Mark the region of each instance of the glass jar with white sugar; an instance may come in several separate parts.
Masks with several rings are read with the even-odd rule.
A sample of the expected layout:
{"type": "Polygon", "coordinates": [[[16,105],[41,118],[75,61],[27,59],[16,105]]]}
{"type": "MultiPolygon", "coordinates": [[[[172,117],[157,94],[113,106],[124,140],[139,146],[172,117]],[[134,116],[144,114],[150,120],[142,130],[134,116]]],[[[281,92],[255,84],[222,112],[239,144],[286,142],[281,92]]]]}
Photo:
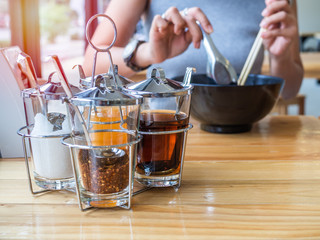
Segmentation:
{"type": "MultiPolygon", "coordinates": [[[[20,129],[18,133],[23,136],[26,161],[30,183],[31,192],[35,194],[48,190],[74,189],[75,185],[72,164],[69,149],[61,144],[61,138],[70,135],[71,130],[69,126],[69,122],[67,114],[66,105],[63,100],[66,95],[60,83],[52,82],[49,78],[49,81],[37,89],[31,88],[23,90],[22,95],[25,109],[26,121],[26,126],[20,129]],[[33,183],[40,187],[39,191],[34,190],[33,183]]],[[[80,92],[78,88],[71,86],[74,93],[80,92]]]]}

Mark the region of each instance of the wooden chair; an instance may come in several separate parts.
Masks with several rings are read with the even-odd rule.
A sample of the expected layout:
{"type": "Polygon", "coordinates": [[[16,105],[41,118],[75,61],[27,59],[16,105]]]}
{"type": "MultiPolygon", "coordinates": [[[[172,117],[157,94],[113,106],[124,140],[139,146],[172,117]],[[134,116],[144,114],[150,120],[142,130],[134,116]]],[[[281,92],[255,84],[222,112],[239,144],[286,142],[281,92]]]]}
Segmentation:
{"type": "Polygon", "coordinates": [[[298,107],[298,114],[300,115],[304,115],[305,113],[305,95],[301,94],[298,94],[296,97],[291,99],[285,100],[280,97],[277,103],[272,112],[275,112],[281,115],[288,115],[288,107],[291,105],[297,105],[298,107]]]}

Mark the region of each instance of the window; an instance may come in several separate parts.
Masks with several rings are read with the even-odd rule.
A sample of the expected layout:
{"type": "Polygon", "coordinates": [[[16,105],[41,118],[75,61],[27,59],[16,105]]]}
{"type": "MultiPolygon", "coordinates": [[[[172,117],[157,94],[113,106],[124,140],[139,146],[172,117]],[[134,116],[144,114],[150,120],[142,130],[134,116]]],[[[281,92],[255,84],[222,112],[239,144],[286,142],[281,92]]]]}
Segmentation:
{"type": "Polygon", "coordinates": [[[11,42],[10,20],[9,7],[9,0],[0,0],[0,48],[6,47],[10,46],[11,42]]]}
{"type": "MultiPolygon", "coordinates": [[[[72,69],[75,64],[82,64],[85,48],[87,43],[85,37],[85,25],[87,20],[97,12],[103,13],[110,0],[13,0],[0,0],[0,47],[14,46],[18,46],[32,58],[38,75],[46,79],[50,73],[54,71],[52,63],[46,61],[47,56],[52,55],[58,55],[68,78],[73,84],[77,85],[79,81],[78,70],[72,69]],[[14,20],[10,23],[10,19],[14,20]]],[[[92,24],[90,33],[93,33],[95,26],[92,24]]]]}
{"type": "Polygon", "coordinates": [[[84,0],[39,0],[40,39],[42,75],[45,79],[50,73],[54,71],[52,63],[46,61],[47,56],[52,55],[57,55],[59,58],[70,82],[76,85],[79,81],[78,71],[76,69],[72,69],[75,64],[82,64],[85,46],[84,28],[85,28],[85,4],[84,0]]]}

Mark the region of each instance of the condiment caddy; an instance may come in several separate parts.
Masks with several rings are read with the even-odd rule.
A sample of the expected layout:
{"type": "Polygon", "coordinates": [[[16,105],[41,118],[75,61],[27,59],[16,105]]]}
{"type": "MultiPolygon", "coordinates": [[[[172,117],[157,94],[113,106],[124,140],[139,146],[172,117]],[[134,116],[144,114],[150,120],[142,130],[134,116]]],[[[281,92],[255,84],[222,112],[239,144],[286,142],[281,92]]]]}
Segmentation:
{"type": "Polygon", "coordinates": [[[35,194],[52,190],[71,189],[77,193],[79,208],[83,211],[93,208],[123,207],[127,209],[131,208],[133,196],[153,187],[174,187],[177,191],[181,184],[187,133],[193,126],[189,122],[190,103],[192,88],[190,81],[192,73],[195,69],[187,68],[184,80],[180,83],[166,78],[163,68],[154,68],[149,79],[136,83],[119,75],[117,66],[113,64],[110,49],[115,42],[117,33],[115,24],[111,18],[104,14],[98,14],[89,19],[87,26],[87,40],[95,51],[92,77],[85,77],[82,67],[78,64],[80,76],[80,90],[69,84],[60,62],[56,55],[51,57],[56,67],[61,83],[51,83],[51,77],[46,85],[22,91],[22,95],[25,103],[27,126],[19,129],[18,134],[22,136],[31,192],[35,194]],[[91,41],[88,35],[88,27],[95,18],[102,17],[110,21],[114,29],[114,38],[111,44],[105,48],[98,48],[91,41]],[[95,75],[95,68],[97,56],[99,52],[107,53],[110,64],[109,73],[95,75]],[[134,192],[133,188],[135,180],[142,186],[140,190],[134,192]],[[34,191],[32,185],[32,178],[42,190],[34,191]],[[28,158],[27,143],[33,164],[31,170],[28,158]],[[46,93],[48,89],[58,91],[58,96],[51,92],[46,93]]]}

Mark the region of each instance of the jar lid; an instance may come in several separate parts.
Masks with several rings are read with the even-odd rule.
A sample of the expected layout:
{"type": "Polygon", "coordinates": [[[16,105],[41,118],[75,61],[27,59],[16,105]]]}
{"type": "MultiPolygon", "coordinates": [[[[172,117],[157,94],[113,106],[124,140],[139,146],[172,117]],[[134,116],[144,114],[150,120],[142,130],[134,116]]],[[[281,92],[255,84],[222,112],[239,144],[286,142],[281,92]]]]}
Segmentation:
{"type": "Polygon", "coordinates": [[[124,91],[128,92],[134,95],[140,95],[144,97],[150,97],[154,98],[159,97],[167,97],[183,95],[190,94],[192,87],[191,85],[185,85],[185,86],[178,82],[165,77],[165,71],[161,68],[153,68],[151,74],[151,78],[142,81],[137,83],[133,83],[125,86],[124,91]],[[159,77],[156,76],[157,72],[159,73],[159,77]]]}
{"type": "Polygon", "coordinates": [[[94,87],[81,92],[74,95],[74,97],[69,101],[73,104],[79,106],[86,106],[90,105],[99,106],[114,106],[133,105],[142,104],[142,97],[134,96],[128,93],[123,92],[112,85],[113,80],[112,76],[107,78],[102,75],[98,75],[94,80],[94,87]]]}
{"type": "MultiPolygon", "coordinates": [[[[21,95],[25,98],[38,97],[39,95],[39,91],[40,89],[40,95],[43,99],[48,100],[58,100],[62,99],[67,96],[60,82],[52,82],[51,80],[53,75],[52,73],[49,77],[47,82],[39,87],[39,89],[34,88],[30,88],[22,90],[21,95]]],[[[79,88],[70,84],[70,87],[73,94],[80,92],[79,88]]]]}
{"type": "MultiPolygon", "coordinates": [[[[112,73],[112,69],[110,68],[108,73],[106,73],[99,75],[97,75],[93,78],[95,79],[99,76],[106,78],[106,82],[108,83],[112,83],[113,81],[113,75],[115,79],[115,85],[120,89],[129,84],[133,83],[135,82],[125,77],[118,74],[118,66],[116,65],[114,65],[114,76],[112,73]]],[[[84,74],[80,74],[80,79],[80,83],[79,84],[81,89],[87,89],[91,88],[91,85],[92,77],[81,77],[82,76],[84,76],[84,74]]],[[[79,71],[81,71],[83,72],[82,68],[79,67],[79,71]]]]}

